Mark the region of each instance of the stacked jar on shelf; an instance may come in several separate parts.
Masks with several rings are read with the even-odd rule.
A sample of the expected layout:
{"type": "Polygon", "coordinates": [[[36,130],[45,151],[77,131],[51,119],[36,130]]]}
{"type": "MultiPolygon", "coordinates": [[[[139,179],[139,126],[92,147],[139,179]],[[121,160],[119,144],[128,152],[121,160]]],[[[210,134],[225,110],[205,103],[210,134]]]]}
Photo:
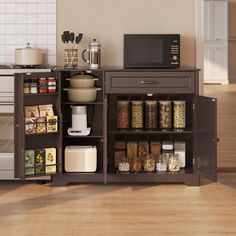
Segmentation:
{"type": "Polygon", "coordinates": [[[186,128],[186,101],[180,100],[173,100],[175,101],[167,100],[162,100],[158,101],[154,100],[139,101],[135,100],[130,101],[126,100],[117,100],[117,129],[127,129],[138,130],[144,128],[150,130],[154,130],[159,128],[162,130],[168,130],[172,128],[176,130],[182,130],[186,128]],[[158,106],[159,108],[159,117],[158,114],[158,106]],[[159,122],[159,127],[157,126],[159,122]]]}

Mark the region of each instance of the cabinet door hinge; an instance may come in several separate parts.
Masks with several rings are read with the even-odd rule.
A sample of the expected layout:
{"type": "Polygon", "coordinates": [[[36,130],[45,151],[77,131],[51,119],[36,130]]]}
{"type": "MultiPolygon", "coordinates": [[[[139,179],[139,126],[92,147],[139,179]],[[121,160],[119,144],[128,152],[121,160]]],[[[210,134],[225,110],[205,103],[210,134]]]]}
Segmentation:
{"type": "Polygon", "coordinates": [[[193,110],[195,110],[195,103],[193,103],[193,110]]]}

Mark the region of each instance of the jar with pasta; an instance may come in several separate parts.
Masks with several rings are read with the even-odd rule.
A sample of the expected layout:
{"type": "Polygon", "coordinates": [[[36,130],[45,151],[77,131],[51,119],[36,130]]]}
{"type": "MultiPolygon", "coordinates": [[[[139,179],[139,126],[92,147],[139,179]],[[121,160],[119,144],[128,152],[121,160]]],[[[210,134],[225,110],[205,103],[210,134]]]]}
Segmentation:
{"type": "Polygon", "coordinates": [[[157,128],[157,101],[145,101],[145,128],[149,129],[153,129],[157,128]]]}
{"type": "Polygon", "coordinates": [[[132,128],[135,129],[142,129],[143,127],[143,101],[131,101],[131,106],[132,122],[132,128]]]}
{"type": "Polygon", "coordinates": [[[155,163],[155,159],[152,154],[149,154],[144,161],[144,171],[147,172],[151,172],[155,171],[156,168],[155,163]]]}
{"type": "Polygon", "coordinates": [[[117,128],[120,129],[128,129],[129,127],[129,101],[117,101],[117,128]]]}
{"type": "Polygon", "coordinates": [[[160,115],[159,114],[160,124],[160,128],[163,129],[170,129],[172,126],[172,105],[171,101],[159,101],[160,115]]]}
{"type": "Polygon", "coordinates": [[[186,126],[186,102],[184,101],[173,101],[173,109],[174,113],[173,120],[173,125],[175,129],[179,129],[181,130],[185,128],[186,126]]]}

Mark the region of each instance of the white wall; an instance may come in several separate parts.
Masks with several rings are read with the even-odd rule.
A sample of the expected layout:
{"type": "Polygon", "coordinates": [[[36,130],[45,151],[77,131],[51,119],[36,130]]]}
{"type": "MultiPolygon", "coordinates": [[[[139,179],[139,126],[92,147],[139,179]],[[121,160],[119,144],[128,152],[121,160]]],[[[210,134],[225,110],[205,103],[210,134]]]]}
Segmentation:
{"type": "MultiPolygon", "coordinates": [[[[108,66],[119,66],[123,65],[123,33],[181,33],[181,61],[183,66],[195,66],[195,34],[196,28],[195,11],[196,7],[195,0],[147,0],[145,1],[137,0],[72,0],[68,1],[62,0],[57,0],[57,39],[58,43],[57,48],[57,65],[63,65],[63,46],[61,42],[61,33],[65,30],[75,31],[76,33],[83,32],[84,36],[79,49],[81,54],[82,49],[87,48],[88,43],[95,37],[102,45],[102,64],[108,66]]],[[[84,65],[80,56],[78,64],[84,65]]]]}

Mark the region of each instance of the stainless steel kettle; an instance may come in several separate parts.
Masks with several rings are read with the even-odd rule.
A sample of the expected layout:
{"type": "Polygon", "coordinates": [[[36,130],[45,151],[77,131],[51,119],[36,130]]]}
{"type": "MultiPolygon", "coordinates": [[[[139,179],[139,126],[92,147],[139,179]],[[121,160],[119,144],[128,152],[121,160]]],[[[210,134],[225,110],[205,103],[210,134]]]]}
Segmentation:
{"type": "Polygon", "coordinates": [[[90,69],[98,69],[100,68],[101,58],[101,47],[100,43],[97,42],[96,39],[92,39],[94,40],[89,44],[89,48],[84,50],[82,53],[82,57],[84,61],[88,63],[90,67],[90,69]],[[85,58],[85,53],[88,52],[88,59],[85,58]]]}

